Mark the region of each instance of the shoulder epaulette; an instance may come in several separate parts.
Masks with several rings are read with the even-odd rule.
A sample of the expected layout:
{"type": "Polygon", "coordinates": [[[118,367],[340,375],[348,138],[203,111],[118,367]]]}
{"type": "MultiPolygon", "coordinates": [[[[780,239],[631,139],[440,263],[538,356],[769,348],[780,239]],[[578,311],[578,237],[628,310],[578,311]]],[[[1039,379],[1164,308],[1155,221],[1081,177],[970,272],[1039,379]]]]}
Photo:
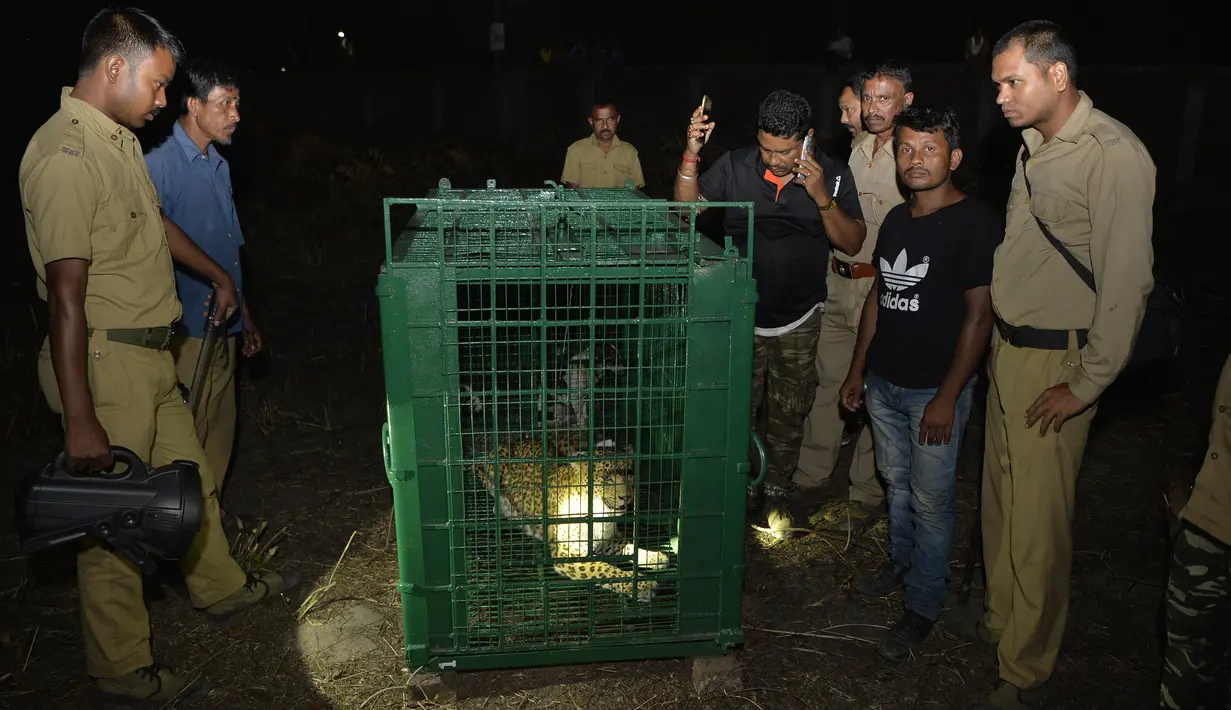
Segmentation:
{"type": "Polygon", "coordinates": [[[79,120],[74,118],[69,123],[65,128],[59,144],[58,151],[63,154],[79,158],[84,155],[85,143],[85,136],[84,129],[79,120]]]}

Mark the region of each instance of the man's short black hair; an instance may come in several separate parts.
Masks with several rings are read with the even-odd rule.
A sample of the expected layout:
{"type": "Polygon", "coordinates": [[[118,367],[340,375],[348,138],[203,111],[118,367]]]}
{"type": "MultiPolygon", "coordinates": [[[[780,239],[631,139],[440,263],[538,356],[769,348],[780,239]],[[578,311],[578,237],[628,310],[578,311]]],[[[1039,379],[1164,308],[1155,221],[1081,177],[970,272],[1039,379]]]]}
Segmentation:
{"type": "Polygon", "coordinates": [[[811,127],[812,113],[809,102],[800,95],[782,89],[771,92],[759,106],[757,129],[778,138],[802,138],[811,127]]]}
{"type": "Polygon", "coordinates": [[[946,142],[950,151],[960,148],[960,128],[956,114],[952,109],[947,107],[941,110],[913,106],[905,108],[895,119],[894,132],[895,143],[904,129],[910,129],[918,133],[943,133],[946,142]]]}
{"type": "Polygon", "coordinates": [[[867,79],[871,78],[873,72],[867,71],[862,71],[851,76],[848,80],[847,86],[850,88],[857,98],[862,96],[863,86],[867,79]]]}
{"type": "Polygon", "coordinates": [[[182,107],[186,110],[188,99],[192,98],[204,102],[216,88],[231,89],[240,89],[239,77],[230,66],[214,58],[193,58],[186,63],[181,74],[188,80],[183,83],[182,107]]]}
{"type": "Polygon", "coordinates": [[[619,110],[617,106],[614,102],[605,100],[597,100],[591,107],[591,114],[598,109],[608,107],[612,109],[618,116],[619,110]]]}
{"type": "MultiPolygon", "coordinates": [[[[871,79],[878,76],[897,81],[903,86],[903,92],[908,93],[912,91],[913,81],[911,73],[908,68],[894,65],[890,63],[883,63],[870,72],[865,75],[865,79],[871,79]]],[[[862,87],[858,93],[862,96],[862,87]]]]}
{"type": "Polygon", "coordinates": [[[185,54],[182,43],[156,19],[138,8],[105,8],[96,14],[88,24],[83,34],[81,60],[79,66],[79,76],[90,75],[104,57],[119,54],[130,64],[136,66],[152,55],[157,48],[163,48],[169,51],[177,65],[182,62],[185,54]]]}
{"type": "Polygon", "coordinates": [[[1022,46],[1026,61],[1038,67],[1045,72],[1058,62],[1062,62],[1066,65],[1070,79],[1075,82],[1078,72],[1075,48],[1064,29],[1054,22],[1039,20],[1022,22],[1002,36],[993,47],[992,57],[1005,53],[1015,46],[1022,46]]]}

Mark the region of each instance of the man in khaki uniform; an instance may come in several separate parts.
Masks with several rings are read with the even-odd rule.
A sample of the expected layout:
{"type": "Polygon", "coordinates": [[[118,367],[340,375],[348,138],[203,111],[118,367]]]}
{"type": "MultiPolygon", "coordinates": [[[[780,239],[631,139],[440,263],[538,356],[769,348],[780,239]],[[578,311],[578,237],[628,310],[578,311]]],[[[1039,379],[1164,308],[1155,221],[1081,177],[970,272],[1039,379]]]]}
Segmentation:
{"type": "MultiPolygon", "coordinates": [[[[833,255],[827,276],[828,290],[817,353],[818,386],[815,400],[805,423],[803,444],[795,480],[802,490],[815,489],[826,484],[837,465],[844,428],[839,396],[853,357],[863,305],[875,283],[876,268],[870,264],[880,226],[890,209],[905,201],[898,187],[893,131],[895,116],[914,102],[911,74],[906,68],[881,66],[863,79],[861,102],[862,121],[867,131],[856,138],[849,161],[867,224],[867,237],[855,258],[833,255]]],[[[884,511],[884,488],[877,478],[870,427],[860,427],[849,469],[850,484],[847,504],[832,513],[840,529],[857,528],[884,511]]]]}
{"type": "Polygon", "coordinates": [[[1167,642],[1160,692],[1160,707],[1176,710],[1192,708],[1226,708],[1231,694],[1231,666],[1226,662],[1231,656],[1231,356],[1224,363],[1216,391],[1208,451],[1188,503],[1181,514],[1181,529],[1175,541],[1167,594],[1166,620],[1167,642]]]}
{"type": "Polygon", "coordinates": [[[1054,669],[1066,620],[1072,552],[1071,525],[1076,478],[1098,400],[1128,361],[1152,286],[1152,206],[1155,194],[1155,167],[1143,143],[1125,126],[1094,107],[1090,97],[1077,89],[1075,52],[1059,25],[1033,20],[1011,30],[994,45],[992,75],[999,88],[997,102],[1011,125],[1023,131],[1024,144],[1008,201],[1005,238],[996,253],[991,291],[998,322],[990,356],[982,503],[982,523],[987,584],[987,614],[969,633],[997,646],[1001,684],[988,700],[988,708],[1023,708],[1035,703],[1054,669]],[[1044,228],[1095,276],[1097,298],[1045,235],[1044,228]]]}
{"type": "Polygon", "coordinates": [[[593,106],[589,122],[593,131],[591,135],[575,142],[567,150],[561,181],[570,188],[624,188],[626,178],[632,178],[635,187],[642,188],[645,184],[638,152],[631,144],[620,140],[616,134],[621,118],[616,106],[609,103],[600,103],[593,106]]]}
{"type": "MultiPolygon", "coordinates": [[[[215,281],[222,313],[229,316],[238,303],[228,275],[176,229],[168,231],[133,128],[143,125],[165,102],[165,90],[184,51],[178,40],[152,18],[134,9],[100,11],[85,29],[78,83],[62,90],[60,109],[32,136],[21,162],[19,178],[29,249],[38,278],[38,293],[48,304],[50,332],[40,351],[37,375],[50,407],[62,416],[68,466],[75,471],[102,471],[114,466],[110,445],[124,446],[155,467],[181,458],[199,463],[205,505],[201,529],[181,565],[193,605],[220,620],[298,583],[298,575],[244,571],[230,556],[219,518],[214,478],[195,435],[191,414],[180,397],[168,344],[172,325],[181,315],[173,274],[173,259],[215,281]]],[[[154,664],[140,571],[100,542],[84,545],[77,559],[87,670],[103,692],[155,704],[193,702],[209,692],[204,681],[192,683],[154,664]]]]}

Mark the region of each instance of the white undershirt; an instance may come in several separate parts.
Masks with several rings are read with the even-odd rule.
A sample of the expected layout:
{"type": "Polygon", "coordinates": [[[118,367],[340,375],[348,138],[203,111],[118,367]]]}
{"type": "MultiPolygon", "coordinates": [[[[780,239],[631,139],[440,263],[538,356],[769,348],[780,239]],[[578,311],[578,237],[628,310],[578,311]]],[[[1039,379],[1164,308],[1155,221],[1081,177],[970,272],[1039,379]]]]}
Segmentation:
{"type": "Polygon", "coordinates": [[[814,314],[819,311],[823,312],[825,303],[821,302],[816,305],[796,321],[788,325],[772,328],[754,328],[754,332],[756,336],[767,337],[777,337],[788,333],[798,328],[814,314]]]}

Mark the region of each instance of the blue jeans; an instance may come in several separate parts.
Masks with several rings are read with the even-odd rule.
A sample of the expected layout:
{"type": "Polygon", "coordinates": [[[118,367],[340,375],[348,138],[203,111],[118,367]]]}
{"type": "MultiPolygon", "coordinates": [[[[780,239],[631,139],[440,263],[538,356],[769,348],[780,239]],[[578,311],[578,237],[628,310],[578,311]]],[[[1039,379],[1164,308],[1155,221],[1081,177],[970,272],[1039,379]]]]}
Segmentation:
{"type": "Polygon", "coordinates": [[[865,405],[872,425],[876,459],[879,469],[886,480],[892,560],[910,568],[905,578],[906,608],[933,620],[937,619],[946,599],[950,551],[955,521],[956,469],[964,431],[971,409],[975,378],[970,380],[957,398],[950,444],[920,445],[919,440],[921,418],[937,389],[908,389],[891,384],[869,371],[866,378],[865,405]]]}

